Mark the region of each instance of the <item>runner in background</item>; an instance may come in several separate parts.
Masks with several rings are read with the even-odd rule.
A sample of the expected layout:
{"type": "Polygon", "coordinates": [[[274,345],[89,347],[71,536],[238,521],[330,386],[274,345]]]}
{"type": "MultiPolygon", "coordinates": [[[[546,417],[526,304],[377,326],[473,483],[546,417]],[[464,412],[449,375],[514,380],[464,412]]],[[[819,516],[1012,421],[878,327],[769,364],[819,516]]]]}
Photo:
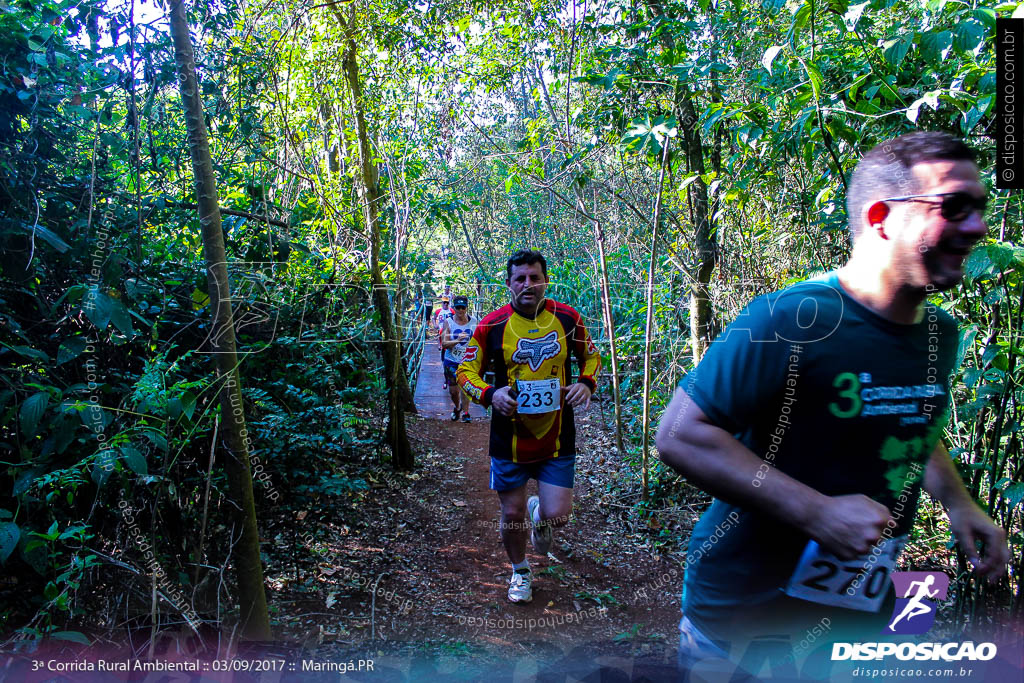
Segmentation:
{"type": "Polygon", "coordinates": [[[435,293],[429,283],[423,286],[421,290],[425,309],[424,314],[423,321],[425,325],[430,326],[433,319],[435,293]]]}
{"type": "Polygon", "coordinates": [[[468,343],[479,321],[468,314],[468,297],[459,295],[453,298],[453,314],[443,323],[441,344],[444,349],[443,362],[443,370],[449,393],[453,403],[452,421],[458,420],[461,412],[462,421],[467,423],[471,421],[469,410],[470,399],[458,384],[456,376],[468,343]]]}
{"type": "Polygon", "coordinates": [[[501,537],[513,569],[507,597],[511,602],[529,602],[532,598],[532,574],[526,556],[525,514],[530,513],[532,542],[537,553],[546,556],[552,541],[552,529],[568,522],[572,504],[576,452],[574,410],[586,408],[595,389],[601,359],[577,310],[544,297],[548,282],[545,258],[537,251],[518,251],[508,260],[506,285],[511,295],[511,303],[486,316],[476,328],[459,367],[458,382],[471,398],[485,406],[493,406],[489,450],[491,458],[490,488],[498,492],[502,511],[501,537]],[[526,497],[527,482],[537,478],[539,496],[526,497]],[[482,378],[489,365],[494,368],[496,385],[491,386],[482,378]],[[579,362],[579,374],[572,373],[572,357],[579,362]]]}
{"type": "MultiPolygon", "coordinates": [[[[442,339],[441,335],[444,322],[452,314],[449,304],[449,299],[446,295],[441,297],[441,306],[433,313],[432,327],[437,334],[439,351],[441,363],[443,369],[445,351],[441,343],[442,339]]],[[[447,378],[443,378],[444,388],[448,390],[448,385],[447,378]]]]}

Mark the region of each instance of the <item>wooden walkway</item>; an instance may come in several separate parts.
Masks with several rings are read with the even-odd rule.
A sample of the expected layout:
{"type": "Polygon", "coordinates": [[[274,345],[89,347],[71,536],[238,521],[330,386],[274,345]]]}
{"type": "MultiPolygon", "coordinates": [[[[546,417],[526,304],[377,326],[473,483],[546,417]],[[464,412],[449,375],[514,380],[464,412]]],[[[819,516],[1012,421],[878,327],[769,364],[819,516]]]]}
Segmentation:
{"type": "MultiPolygon", "coordinates": [[[[424,346],[424,353],[416,385],[414,399],[419,415],[424,418],[450,420],[453,405],[447,390],[443,385],[444,379],[436,337],[427,337],[424,346]]],[[[473,420],[490,420],[487,412],[481,405],[470,402],[470,414],[473,420]]]]}

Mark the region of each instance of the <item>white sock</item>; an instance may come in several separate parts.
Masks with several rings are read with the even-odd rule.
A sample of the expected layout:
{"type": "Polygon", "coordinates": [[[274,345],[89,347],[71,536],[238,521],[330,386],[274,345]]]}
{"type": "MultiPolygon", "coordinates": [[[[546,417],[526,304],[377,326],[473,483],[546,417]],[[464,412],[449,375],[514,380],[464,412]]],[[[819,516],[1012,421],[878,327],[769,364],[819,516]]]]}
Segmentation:
{"type": "Polygon", "coordinates": [[[526,571],[530,571],[530,566],[527,559],[525,559],[518,563],[513,563],[513,567],[514,571],[519,571],[517,570],[525,569],[526,571]]]}

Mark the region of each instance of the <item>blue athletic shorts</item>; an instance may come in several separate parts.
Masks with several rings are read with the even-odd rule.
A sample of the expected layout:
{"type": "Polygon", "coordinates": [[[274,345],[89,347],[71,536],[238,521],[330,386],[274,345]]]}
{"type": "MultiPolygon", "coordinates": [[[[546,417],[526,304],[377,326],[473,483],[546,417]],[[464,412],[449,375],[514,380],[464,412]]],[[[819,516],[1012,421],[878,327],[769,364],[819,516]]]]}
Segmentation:
{"type": "Polygon", "coordinates": [[[506,491],[523,486],[532,478],[542,482],[565,488],[572,488],[574,484],[574,475],[575,455],[568,456],[564,455],[538,462],[523,464],[504,459],[491,458],[490,477],[490,489],[498,491],[506,491]]]}
{"type": "Polygon", "coordinates": [[[444,358],[443,363],[443,367],[444,375],[449,385],[454,385],[457,381],[457,375],[459,364],[451,362],[444,358]]]}

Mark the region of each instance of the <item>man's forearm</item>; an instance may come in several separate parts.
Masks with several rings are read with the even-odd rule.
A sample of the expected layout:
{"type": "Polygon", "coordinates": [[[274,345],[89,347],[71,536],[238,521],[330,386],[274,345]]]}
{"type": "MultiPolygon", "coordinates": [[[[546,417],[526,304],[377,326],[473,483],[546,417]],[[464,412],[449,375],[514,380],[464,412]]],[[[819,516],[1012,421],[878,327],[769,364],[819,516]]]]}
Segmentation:
{"type": "MultiPolygon", "coordinates": [[[[685,420],[666,417],[662,422],[657,437],[657,446],[663,461],[716,497],[728,501],[742,501],[743,506],[757,508],[799,528],[806,528],[817,515],[826,496],[779,471],[765,462],[722,428],[701,420],[685,420]],[[673,420],[680,422],[680,432],[673,428],[673,420]]],[[[681,391],[677,393],[665,415],[683,417],[687,411],[700,410],[681,391]]]]}
{"type": "Polygon", "coordinates": [[[933,451],[925,470],[924,489],[946,507],[951,530],[977,572],[991,581],[997,580],[1005,574],[1007,564],[1011,557],[1004,530],[995,524],[972,498],[963,483],[945,446],[940,442],[933,451]]]}
{"type": "Polygon", "coordinates": [[[663,419],[656,439],[662,460],[720,499],[740,505],[746,509],[767,514],[793,526],[842,559],[850,560],[870,551],[891,519],[888,508],[860,493],[835,496],[826,495],[781,472],[747,448],[724,429],[716,425],[682,390],[678,390],[663,419]]]}
{"type": "Polygon", "coordinates": [[[948,509],[953,510],[969,505],[976,505],[966,489],[953,463],[952,458],[944,444],[940,440],[932,453],[926,466],[923,484],[924,490],[948,509]]]}

